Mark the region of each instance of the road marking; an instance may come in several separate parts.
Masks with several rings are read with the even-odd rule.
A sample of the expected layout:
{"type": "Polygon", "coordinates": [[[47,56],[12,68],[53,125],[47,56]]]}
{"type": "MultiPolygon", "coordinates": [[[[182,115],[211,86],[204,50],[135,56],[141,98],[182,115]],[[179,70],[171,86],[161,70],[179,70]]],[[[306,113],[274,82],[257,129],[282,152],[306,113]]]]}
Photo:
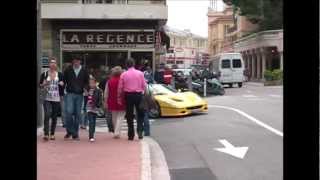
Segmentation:
{"type": "Polygon", "coordinates": [[[236,112],[242,115],[252,121],[263,127],[272,132],[282,137],[283,137],[283,133],[280,131],[260,121],[244,112],[238,109],[230,107],[224,106],[212,105],[208,105],[208,107],[219,108],[221,108],[231,110],[236,112]]]}
{"type": "Polygon", "coordinates": [[[263,98],[251,98],[246,100],[256,101],[267,100],[263,98]]]}
{"type": "Polygon", "coordinates": [[[256,98],[258,96],[247,94],[249,95],[242,95],[242,97],[249,98],[256,98]]]}
{"type": "Polygon", "coordinates": [[[224,139],[220,139],[219,142],[225,146],[224,148],[215,148],[215,150],[232,155],[233,156],[238,158],[243,159],[247,152],[249,148],[250,147],[236,147],[234,146],[226,140],[224,139]]]}
{"type": "Polygon", "coordinates": [[[279,98],[283,97],[280,95],[272,94],[268,95],[271,97],[279,98]]]}
{"type": "Polygon", "coordinates": [[[245,91],[248,93],[252,93],[253,92],[249,90],[245,91]]]}

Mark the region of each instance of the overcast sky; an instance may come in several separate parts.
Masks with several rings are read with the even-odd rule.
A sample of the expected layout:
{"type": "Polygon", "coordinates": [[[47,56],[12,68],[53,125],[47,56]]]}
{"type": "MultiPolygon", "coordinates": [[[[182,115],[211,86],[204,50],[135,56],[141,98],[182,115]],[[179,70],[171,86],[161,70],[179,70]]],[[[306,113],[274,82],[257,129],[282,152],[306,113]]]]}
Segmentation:
{"type": "MultiPolygon", "coordinates": [[[[208,32],[207,17],[208,8],[210,4],[210,0],[167,0],[168,10],[168,18],[167,25],[171,27],[176,28],[181,30],[186,29],[190,29],[192,33],[205,37],[207,37],[208,32]]],[[[223,5],[222,1],[218,1],[218,10],[222,10],[223,9],[223,5]]]]}

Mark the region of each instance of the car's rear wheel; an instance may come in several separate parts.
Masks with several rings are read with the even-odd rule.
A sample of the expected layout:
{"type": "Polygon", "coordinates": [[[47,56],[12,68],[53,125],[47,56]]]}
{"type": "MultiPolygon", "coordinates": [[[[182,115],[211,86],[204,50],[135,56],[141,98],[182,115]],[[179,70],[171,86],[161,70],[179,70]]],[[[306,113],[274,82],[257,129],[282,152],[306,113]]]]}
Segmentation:
{"type": "Polygon", "coordinates": [[[159,105],[157,101],[156,103],[156,107],[151,109],[150,109],[149,113],[149,117],[152,118],[159,118],[161,115],[161,110],[159,105]]]}
{"type": "Polygon", "coordinates": [[[220,95],[224,95],[225,94],[225,90],[223,89],[220,90],[220,95]]]}

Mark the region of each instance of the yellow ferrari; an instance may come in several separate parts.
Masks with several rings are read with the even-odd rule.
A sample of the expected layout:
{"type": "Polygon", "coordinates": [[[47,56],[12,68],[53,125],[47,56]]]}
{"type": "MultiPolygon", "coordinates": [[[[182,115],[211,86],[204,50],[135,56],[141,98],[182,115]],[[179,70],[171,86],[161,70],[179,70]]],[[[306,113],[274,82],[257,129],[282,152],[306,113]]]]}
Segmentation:
{"type": "Polygon", "coordinates": [[[198,95],[192,92],[178,92],[177,90],[165,85],[159,84],[149,84],[148,86],[149,90],[152,94],[157,105],[155,109],[150,110],[149,115],[153,118],[159,117],[161,116],[165,117],[170,116],[182,116],[191,114],[196,113],[202,113],[207,112],[208,109],[207,102],[198,95]]]}

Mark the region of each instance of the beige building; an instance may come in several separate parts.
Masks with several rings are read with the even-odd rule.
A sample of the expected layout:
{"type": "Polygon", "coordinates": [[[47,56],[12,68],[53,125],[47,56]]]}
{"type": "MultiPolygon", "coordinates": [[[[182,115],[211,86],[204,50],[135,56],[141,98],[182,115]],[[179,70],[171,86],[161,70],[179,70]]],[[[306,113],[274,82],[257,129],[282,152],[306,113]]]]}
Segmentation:
{"type": "Polygon", "coordinates": [[[208,19],[208,50],[210,55],[214,55],[220,53],[222,50],[225,37],[227,33],[227,29],[232,26],[234,21],[233,18],[233,12],[232,7],[227,6],[222,12],[220,12],[214,9],[210,8],[208,10],[208,15],[207,13],[208,19]]]}
{"type": "Polygon", "coordinates": [[[166,26],[165,27],[165,32],[170,38],[170,47],[166,54],[162,59],[162,63],[166,64],[172,67],[183,68],[189,68],[193,64],[200,64],[204,63],[208,60],[207,45],[207,38],[194,34],[189,30],[180,30],[166,26]]]}

